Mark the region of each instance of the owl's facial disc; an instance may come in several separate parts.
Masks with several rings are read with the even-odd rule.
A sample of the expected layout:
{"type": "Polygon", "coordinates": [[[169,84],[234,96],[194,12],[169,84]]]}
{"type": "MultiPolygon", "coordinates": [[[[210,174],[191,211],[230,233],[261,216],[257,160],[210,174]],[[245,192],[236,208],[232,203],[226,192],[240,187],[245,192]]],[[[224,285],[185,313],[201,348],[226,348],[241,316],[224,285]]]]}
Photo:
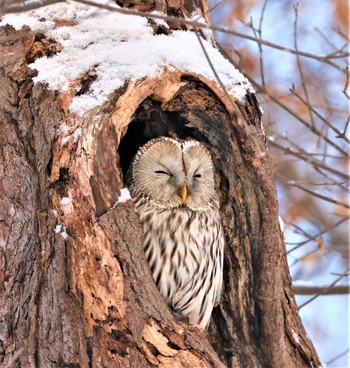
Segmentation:
{"type": "Polygon", "coordinates": [[[181,191],[179,188],[185,183],[185,177],[183,169],[181,146],[177,141],[169,139],[165,140],[155,140],[154,143],[150,142],[145,146],[145,150],[134,164],[133,171],[134,180],[138,187],[139,191],[155,202],[172,207],[178,206],[182,204],[181,191]]]}
{"type": "Polygon", "coordinates": [[[181,142],[176,140],[163,138],[151,141],[141,149],[139,157],[135,159],[133,166],[133,172],[134,180],[137,185],[138,190],[156,203],[170,207],[186,206],[193,210],[204,209],[208,204],[215,193],[213,171],[213,165],[209,154],[205,147],[195,141],[185,142],[181,142]]]}

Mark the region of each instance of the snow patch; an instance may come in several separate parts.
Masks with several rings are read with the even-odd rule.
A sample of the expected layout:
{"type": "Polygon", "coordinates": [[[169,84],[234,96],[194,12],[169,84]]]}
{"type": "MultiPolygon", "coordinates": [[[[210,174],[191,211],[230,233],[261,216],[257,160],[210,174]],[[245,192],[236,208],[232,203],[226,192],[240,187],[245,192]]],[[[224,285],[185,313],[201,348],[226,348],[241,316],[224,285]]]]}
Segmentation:
{"type": "Polygon", "coordinates": [[[72,200],[71,198],[67,197],[63,197],[61,200],[61,204],[65,206],[70,204],[72,200]]]}
{"type": "Polygon", "coordinates": [[[282,233],[284,233],[284,222],[281,216],[278,216],[279,226],[282,233]]]}
{"type": "Polygon", "coordinates": [[[71,127],[70,129],[70,127],[64,124],[62,124],[61,126],[60,124],[59,130],[58,128],[59,132],[64,132],[62,133],[69,134],[70,132],[71,127]]]}
{"type": "Polygon", "coordinates": [[[74,136],[74,141],[75,143],[78,142],[79,138],[80,137],[82,132],[82,128],[80,127],[79,127],[74,131],[73,138],[74,136]]]}
{"type": "Polygon", "coordinates": [[[64,232],[61,232],[61,236],[66,240],[68,239],[68,235],[66,231],[62,231],[64,232]]]}
{"type": "Polygon", "coordinates": [[[62,226],[63,225],[56,225],[55,229],[54,230],[55,233],[57,234],[61,232],[62,226]]]}
{"type": "MultiPolygon", "coordinates": [[[[206,21],[202,15],[199,15],[195,10],[191,15],[191,20],[194,20],[201,23],[206,23],[206,21]]],[[[211,29],[207,28],[203,29],[201,29],[206,40],[210,41],[213,37],[213,33],[211,29]]]]}
{"type": "MultiPolygon", "coordinates": [[[[170,35],[155,35],[146,18],[115,13],[110,11],[68,1],[64,3],[59,3],[27,12],[4,15],[0,25],[10,24],[19,29],[26,24],[35,32],[43,32],[62,46],[62,50],[51,57],[41,57],[29,66],[38,71],[38,75],[34,78],[34,82],[48,83],[49,88],[63,92],[68,91],[69,87],[81,75],[93,69],[96,77],[87,93],[74,96],[70,106],[70,112],[80,115],[103,104],[111,93],[128,82],[146,77],[154,77],[161,76],[165,69],[201,74],[211,81],[217,82],[194,32],[175,31],[170,35]],[[74,22],[75,26],[63,25],[69,21],[74,22]]],[[[221,80],[229,93],[243,103],[247,91],[254,91],[248,80],[207,41],[203,40],[203,44],[221,80]]],[[[119,8],[110,0],[98,1],[119,8]]]]}
{"type": "Polygon", "coordinates": [[[11,204],[8,210],[8,214],[11,216],[14,216],[16,212],[14,206],[12,205],[11,204]]]}
{"type": "Polygon", "coordinates": [[[292,332],[294,340],[298,345],[300,345],[300,341],[298,333],[296,333],[292,328],[292,332]]]}
{"type": "Polygon", "coordinates": [[[117,201],[113,207],[114,209],[118,204],[128,202],[126,201],[131,200],[131,196],[129,190],[126,188],[122,188],[120,192],[120,195],[117,201]]]}
{"type": "MultiPolygon", "coordinates": [[[[156,18],[152,20],[158,25],[158,26],[163,27],[166,29],[169,29],[169,25],[168,24],[165,20],[161,19],[156,19],[156,18]]],[[[153,11],[152,14],[157,15],[164,16],[164,13],[157,11],[153,11]]]]}
{"type": "Polygon", "coordinates": [[[68,142],[70,138],[70,136],[66,136],[68,137],[63,138],[61,144],[63,146],[68,143],[68,142]]]}

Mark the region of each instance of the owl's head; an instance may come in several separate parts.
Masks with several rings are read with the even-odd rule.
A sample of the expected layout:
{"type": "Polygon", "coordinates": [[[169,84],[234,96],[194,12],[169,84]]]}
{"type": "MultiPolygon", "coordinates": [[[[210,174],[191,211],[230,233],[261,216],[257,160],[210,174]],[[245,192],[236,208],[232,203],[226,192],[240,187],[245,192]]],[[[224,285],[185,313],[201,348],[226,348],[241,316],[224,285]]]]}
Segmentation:
{"type": "Polygon", "coordinates": [[[209,153],[205,146],[196,141],[185,141],[162,137],[149,141],[147,144],[140,148],[132,163],[131,172],[132,177],[134,194],[141,194],[149,198],[152,202],[169,207],[186,206],[193,210],[204,210],[215,196],[214,177],[214,173],[213,164],[209,153]]]}

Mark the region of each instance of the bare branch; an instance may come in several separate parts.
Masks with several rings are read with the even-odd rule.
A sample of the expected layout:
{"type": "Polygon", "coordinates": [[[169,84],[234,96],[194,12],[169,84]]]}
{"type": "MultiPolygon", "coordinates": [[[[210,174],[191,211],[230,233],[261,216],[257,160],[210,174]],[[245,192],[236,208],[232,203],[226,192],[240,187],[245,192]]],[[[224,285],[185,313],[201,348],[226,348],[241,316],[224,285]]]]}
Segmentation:
{"type": "Polygon", "coordinates": [[[0,0],[0,15],[2,15],[10,13],[16,13],[33,10],[50,5],[62,2],[65,2],[65,0],[24,0],[26,1],[20,0],[0,0]]]}
{"type": "MultiPolygon", "coordinates": [[[[251,23],[251,27],[256,38],[262,39],[262,26],[264,15],[268,0],[265,0],[262,9],[259,22],[259,26],[257,30],[254,28],[252,22],[251,23]]],[[[261,82],[264,87],[265,87],[265,79],[264,68],[263,55],[263,51],[262,44],[258,42],[259,54],[259,60],[260,68],[261,82]]]]}
{"type": "Polygon", "coordinates": [[[295,96],[302,102],[311,109],[312,112],[323,122],[337,134],[337,138],[341,138],[345,140],[348,144],[350,144],[350,140],[345,136],[345,132],[340,132],[335,126],[328,122],[328,120],[323,117],[312,105],[301,96],[297,93],[293,85],[291,89],[290,90],[291,93],[295,96]]]}
{"type": "Polygon", "coordinates": [[[319,160],[313,157],[308,155],[307,152],[303,151],[299,152],[292,150],[288,147],[285,147],[279,144],[273,140],[269,139],[270,144],[275,147],[281,150],[310,164],[314,167],[316,168],[320,168],[329,172],[343,179],[348,180],[350,179],[350,176],[346,173],[339,171],[319,160]]]}
{"type": "Polygon", "coordinates": [[[346,271],[342,274],[331,284],[327,287],[320,293],[317,294],[305,302],[301,304],[298,308],[298,310],[299,310],[305,306],[310,303],[321,295],[322,295],[326,292],[331,289],[342,279],[349,276],[349,269],[346,270],[348,271],[346,271]]]}
{"type": "MultiPolygon", "coordinates": [[[[315,127],[310,124],[294,111],[286,105],[281,102],[280,99],[271,94],[268,90],[258,83],[248,75],[241,71],[241,72],[249,81],[254,87],[259,92],[265,95],[276,104],[286,111],[300,122],[310,130],[314,134],[322,138],[326,142],[333,147],[339,152],[346,157],[349,156],[348,152],[334,142],[315,127]]],[[[238,68],[238,66],[235,62],[227,53],[219,43],[217,45],[221,52],[234,66],[238,68]]]]}
{"type": "Polygon", "coordinates": [[[326,362],[327,366],[331,366],[329,365],[333,363],[337,360],[346,355],[347,355],[350,350],[350,348],[347,348],[347,349],[330,360],[326,362]]]}
{"type": "Polygon", "coordinates": [[[297,188],[311,195],[328,202],[346,208],[350,208],[350,205],[347,203],[341,202],[329,197],[323,195],[317,192],[312,191],[307,188],[297,184],[293,184],[289,183],[288,184],[292,185],[297,188]]]}
{"type": "MultiPolygon", "coordinates": [[[[306,85],[302,68],[299,54],[297,52],[296,56],[297,60],[297,64],[300,76],[302,87],[305,97],[306,101],[306,105],[308,108],[309,113],[312,126],[315,126],[314,118],[312,112],[312,110],[306,85]]],[[[294,31],[294,46],[296,51],[298,51],[298,44],[297,40],[298,36],[297,32],[298,14],[298,2],[294,7],[295,14],[294,31]]]]}
{"type": "Polygon", "coordinates": [[[344,129],[342,134],[341,132],[341,136],[345,135],[346,133],[346,131],[348,127],[350,119],[350,116],[348,116],[344,129]]]}
{"type": "Polygon", "coordinates": [[[296,229],[295,232],[295,233],[304,235],[305,236],[309,238],[310,238],[314,237],[305,230],[298,225],[294,223],[290,222],[286,220],[284,220],[284,222],[296,229]]]}
{"type": "Polygon", "coordinates": [[[310,252],[306,254],[301,257],[295,259],[293,263],[288,267],[292,268],[293,267],[301,261],[305,260],[307,258],[311,255],[317,253],[319,251],[319,247],[317,247],[317,248],[310,252]]]}
{"type": "Polygon", "coordinates": [[[293,285],[293,289],[295,294],[298,295],[316,295],[314,294],[321,295],[337,295],[350,294],[350,286],[348,285],[342,285],[331,287],[333,288],[318,286],[307,286],[293,285]]]}
{"type": "Polygon", "coordinates": [[[347,90],[349,83],[349,69],[350,68],[346,67],[347,72],[346,75],[345,85],[343,90],[342,91],[344,95],[345,95],[348,100],[350,100],[350,97],[348,93],[347,94],[347,90]]]}
{"type": "Polygon", "coordinates": [[[234,101],[227,91],[225,86],[218,75],[212,62],[211,61],[197,30],[195,28],[195,33],[202,49],[205,56],[216,78],[222,89],[225,93],[231,104],[240,116],[243,125],[245,129],[247,134],[254,139],[255,145],[259,156],[262,157],[265,155],[265,152],[261,150],[262,146],[260,143],[256,132],[248,125],[244,116],[244,112],[243,112],[241,107],[234,101]]]}
{"type": "Polygon", "coordinates": [[[348,216],[343,218],[337,222],[331,225],[325,229],[313,236],[307,235],[310,238],[306,240],[298,243],[297,244],[297,245],[288,251],[287,254],[289,254],[296,250],[297,249],[303,246],[311,241],[316,240],[328,232],[336,228],[348,220],[349,220],[350,216],[348,216]]]}
{"type": "Polygon", "coordinates": [[[294,111],[286,105],[282,103],[279,99],[274,96],[261,86],[254,81],[250,79],[249,79],[252,84],[256,88],[262,93],[266,94],[271,100],[295,118],[305,126],[313,133],[321,138],[330,145],[335,148],[335,149],[346,157],[348,157],[348,152],[342,148],[325,135],[315,127],[310,124],[294,111]]]}
{"type": "Polygon", "coordinates": [[[211,13],[224,2],[226,1],[224,0],[220,0],[210,8],[208,12],[211,13]]]}
{"type": "Polygon", "coordinates": [[[342,156],[329,154],[319,153],[312,152],[308,152],[308,155],[313,156],[320,156],[324,157],[337,159],[340,160],[347,160],[347,158],[342,156]]]}

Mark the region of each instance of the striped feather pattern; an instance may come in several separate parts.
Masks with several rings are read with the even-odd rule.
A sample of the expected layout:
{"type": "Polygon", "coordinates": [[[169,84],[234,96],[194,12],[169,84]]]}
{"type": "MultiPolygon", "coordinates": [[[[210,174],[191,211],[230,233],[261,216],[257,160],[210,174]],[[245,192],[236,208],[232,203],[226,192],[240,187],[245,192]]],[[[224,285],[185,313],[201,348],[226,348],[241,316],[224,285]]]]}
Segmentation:
{"type": "Polygon", "coordinates": [[[143,248],[154,279],[161,294],[172,309],[188,317],[189,323],[205,329],[209,323],[213,307],[219,303],[222,284],[223,252],[224,243],[217,201],[213,201],[206,210],[194,211],[186,207],[171,208],[167,209],[150,202],[142,194],[138,194],[134,199],[137,212],[143,225],[144,235],[143,248]]]}

